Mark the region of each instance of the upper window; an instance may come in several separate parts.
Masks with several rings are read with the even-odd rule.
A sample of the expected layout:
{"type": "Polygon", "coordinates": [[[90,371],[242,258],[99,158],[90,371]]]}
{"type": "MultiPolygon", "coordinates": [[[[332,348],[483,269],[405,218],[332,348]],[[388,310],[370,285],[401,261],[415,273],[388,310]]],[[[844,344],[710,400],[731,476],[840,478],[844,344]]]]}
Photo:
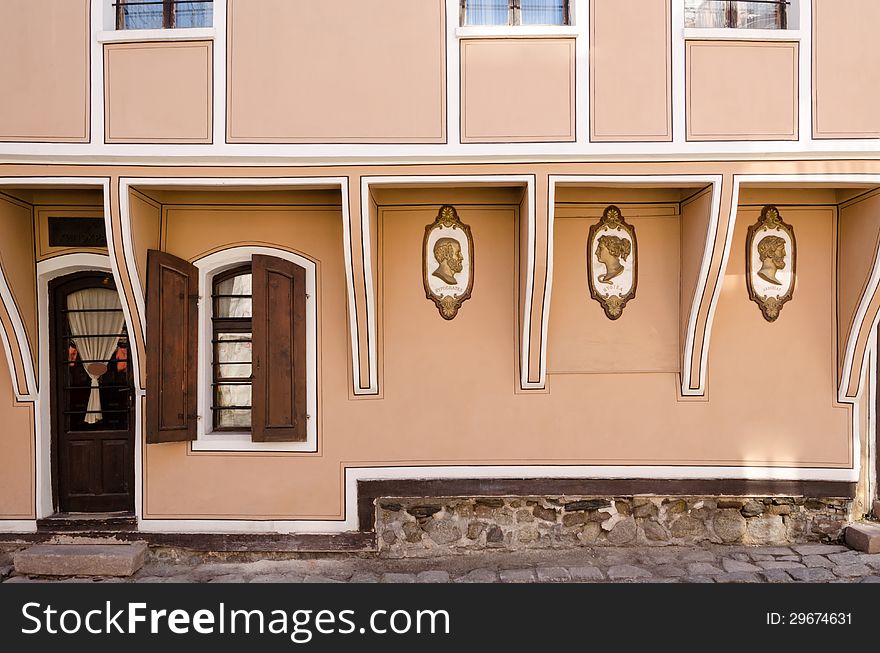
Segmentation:
{"type": "Polygon", "coordinates": [[[570,25],[569,0],[461,0],[461,24],[465,26],[498,25],[570,25]]]}
{"type": "Polygon", "coordinates": [[[784,29],[788,26],[788,10],[791,3],[784,0],[760,0],[748,1],[726,0],[685,0],[685,27],[708,28],[784,29]]]}
{"type": "Polygon", "coordinates": [[[213,22],[213,0],[115,0],[114,5],[116,12],[116,28],[120,30],[126,29],[200,28],[205,27],[211,27],[213,22]]]}

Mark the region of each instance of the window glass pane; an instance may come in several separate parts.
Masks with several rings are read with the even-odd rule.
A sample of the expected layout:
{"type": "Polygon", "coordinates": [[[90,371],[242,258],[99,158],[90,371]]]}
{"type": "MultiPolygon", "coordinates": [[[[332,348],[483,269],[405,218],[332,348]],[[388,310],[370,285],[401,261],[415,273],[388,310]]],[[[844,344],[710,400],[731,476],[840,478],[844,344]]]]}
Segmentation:
{"type": "Polygon", "coordinates": [[[234,379],[247,379],[251,377],[252,371],[252,346],[250,332],[241,332],[239,333],[218,333],[214,335],[216,341],[214,350],[215,374],[215,380],[234,379]]]}
{"type": "Polygon", "coordinates": [[[710,28],[716,28],[727,27],[727,13],[729,2],[725,0],[685,0],[685,27],[710,28]]]}
{"type": "Polygon", "coordinates": [[[244,407],[248,407],[252,405],[252,385],[248,383],[246,384],[232,384],[228,385],[224,384],[217,386],[216,395],[216,407],[235,407],[239,408],[244,407]]]}
{"type": "Polygon", "coordinates": [[[250,341],[251,333],[221,333],[216,335],[218,341],[215,345],[215,361],[219,363],[250,363],[252,359],[252,344],[250,341]]]}
{"type": "Polygon", "coordinates": [[[175,17],[174,26],[177,28],[186,28],[211,27],[213,22],[213,6],[212,2],[184,2],[175,3],[175,17]]]}
{"type": "Polygon", "coordinates": [[[767,2],[736,2],[736,27],[740,28],[761,29],[774,29],[783,28],[785,23],[783,17],[786,10],[786,5],[767,2]]]}
{"type": "Polygon", "coordinates": [[[566,24],[566,8],[567,0],[521,0],[521,24],[528,25],[561,25],[566,24]]]}
{"type": "Polygon", "coordinates": [[[161,29],[163,26],[163,2],[154,0],[117,0],[125,4],[118,8],[121,12],[119,29],[161,29]]]}
{"type": "Polygon", "coordinates": [[[239,428],[247,430],[251,428],[251,410],[242,410],[222,409],[217,411],[217,428],[239,428]]]}
{"type": "Polygon", "coordinates": [[[466,25],[507,25],[509,20],[509,11],[508,0],[467,0],[465,7],[466,11],[465,22],[466,25]]]}
{"type": "Polygon", "coordinates": [[[248,318],[252,316],[252,276],[250,272],[225,279],[215,285],[215,318],[248,318]]]}

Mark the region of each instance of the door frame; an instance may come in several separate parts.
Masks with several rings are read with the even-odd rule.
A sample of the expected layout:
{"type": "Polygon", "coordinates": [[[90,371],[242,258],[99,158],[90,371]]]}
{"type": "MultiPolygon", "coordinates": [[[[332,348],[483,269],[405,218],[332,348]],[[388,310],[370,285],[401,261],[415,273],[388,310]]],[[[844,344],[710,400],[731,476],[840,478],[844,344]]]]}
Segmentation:
{"type": "MultiPolygon", "coordinates": [[[[46,355],[48,359],[49,375],[46,377],[49,389],[50,435],[50,462],[52,506],[55,513],[62,512],[60,488],[61,469],[60,462],[60,432],[63,423],[60,412],[63,407],[59,402],[60,398],[57,384],[61,376],[57,365],[60,364],[57,339],[58,317],[58,306],[54,304],[58,286],[92,278],[109,278],[114,286],[113,290],[119,293],[115,277],[110,269],[85,269],[60,274],[48,280],[45,289],[48,295],[48,340],[46,348],[46,355]]],[[[134,404],[135,380],[132,375],[131,392],[131,403],[129,407],[129,431],[131,439],[131,504],[130,513],[134,514],[135,504],[135,472],[135,415],[134,404]]],[[[120,306],[124,301],[124,296],[120,296],[120,306]]],[[[83,285],[84,288],[93,286],[83,285]]]]}
{"type": "MultiPolygon", "coordinates": [[[[55,513],[55,502],[52,486],[51,451],[51,394],[54,390],[50,366],[49,303],[49,282],[59,277],[82,271],[107,273],[113,276],[118,292],[122,288],[111,248],[109,254],[87,253],[70,253],[37,262],[37,301],[38,315],[37,366],[39,383],[36,395],[35,409],[36,427],[35,475],[36,497],[36,519],[42,519],[55,513]]],[[[135,503],[134,510],[136,516],[140,517],[141,488],[142,476],[141,472],[142,458],[141,444],[142,392],[139,383],[139,369],[138,352],[131,338],[130,359],[134,376],[135,402],[132,413],[134,424],[135,503]]],[[[130,335],[131,333],[131,315],[125,297],[121,295],[122,305],[130,335]]]]}

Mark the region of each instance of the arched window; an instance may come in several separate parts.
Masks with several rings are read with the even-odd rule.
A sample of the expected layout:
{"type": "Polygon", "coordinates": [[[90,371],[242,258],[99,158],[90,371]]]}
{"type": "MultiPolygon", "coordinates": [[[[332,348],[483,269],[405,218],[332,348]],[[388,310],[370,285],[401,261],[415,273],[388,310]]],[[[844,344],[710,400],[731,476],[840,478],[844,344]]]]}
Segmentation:
{"type": "Polygon", "coordinates": [[[252,280],[251,265],[244,265],[214,276],[212,287],[212,403],[213,425],[214,430],[246,431],[251,429],[252,419],[253,355],[252,339],[253,331],[252,280]]]}

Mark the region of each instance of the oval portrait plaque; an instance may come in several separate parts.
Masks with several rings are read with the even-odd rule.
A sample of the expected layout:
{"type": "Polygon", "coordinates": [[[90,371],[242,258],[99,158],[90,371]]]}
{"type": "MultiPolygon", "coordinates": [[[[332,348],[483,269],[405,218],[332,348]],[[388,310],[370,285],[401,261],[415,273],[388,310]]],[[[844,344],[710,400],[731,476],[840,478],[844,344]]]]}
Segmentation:
{"type": "Polygon", "coordinates": [[[618,207],[611,205],[606,208],[599,222],[591,226],[587,242],[587,276],[591,297],[600,303],[609,319],[615,320],[620,317],[628,301],[635,297],[638,277],[637,242],[634,227],[626,222],[618,207]]]}
{"type": "Polygon", "coordinates": [[[765,319],[771,323],[777,319],[785,303],[792,299],[794,290],[796,266],[796,243],[793,228],[782,220],[777,207],[770,205],[763,207],[757,223],[749,226],[746,241],[746,276],[750,299],[758,304],[765,319]]]}
{"type": "Polygon", "coordinates": [[[470,227],[461,222],[454,207],[450,205],[443,205],[434,222],[426,226],[423,244],[423,280],[426,297],[434,302],[443,318],[451,321],[457,314],[463,302],[470,298],[473,286],[473,241],[470,227]]]}

